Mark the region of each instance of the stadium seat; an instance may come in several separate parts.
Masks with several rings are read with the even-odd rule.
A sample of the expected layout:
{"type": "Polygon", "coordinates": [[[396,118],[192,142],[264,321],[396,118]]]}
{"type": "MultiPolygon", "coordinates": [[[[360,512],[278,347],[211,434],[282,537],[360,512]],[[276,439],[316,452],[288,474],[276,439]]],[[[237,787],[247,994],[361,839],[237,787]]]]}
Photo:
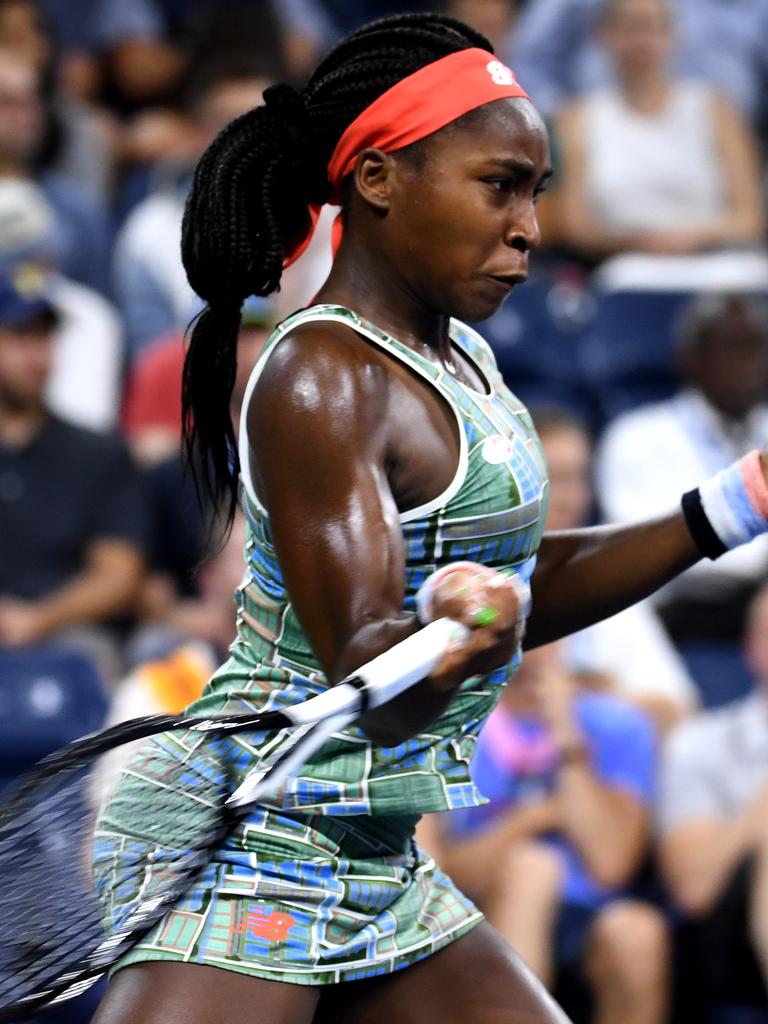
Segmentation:
{"type": "Polygon", "coordinates": [[[595,315],[581,349],[582,373],[597,392],[601,414],[604,421],[640,404],[665,399],[677,389],[678,381],[675,360],[675,322],[689,294],[676,292],[612,292],[598,294],[595,315]]]}
{"type": "Polygon", "coordinates": [[[475,325],[493,348],[499,368],[508,386],[529,406],[557,404],[568,408],[592,425],[595,421],[595,408],[580,370],[580,348],[593,312],[594,302],[591,292],[585,289],[580,281],[549,276],[532,280],[514,290],[497,314],[491,320],[475,325]]]}
{"type": "Polygon", "coordinates": [[[715,1007],[711,1012],[708,1024],[768,1024],[768,1012],[765,1008],[753,1006],[734,1006],[715,1007]]]}
{"type": "Polygon", "coordinates": [[[0,789],[46,754],[80,736],[99,728],[107,715],[107,699],[99,675],[90,660],[80,653],[51,647],[27,650],[0,650],[0,789]]]}
{"type": "Polygon", "coordinates": [[[680,651],[687,668],[699,691],[703,708],[715,708],[741,698],[752,691],[754,684],[740,648],[726,644],[714,643],[681,644],[680,651]]]}

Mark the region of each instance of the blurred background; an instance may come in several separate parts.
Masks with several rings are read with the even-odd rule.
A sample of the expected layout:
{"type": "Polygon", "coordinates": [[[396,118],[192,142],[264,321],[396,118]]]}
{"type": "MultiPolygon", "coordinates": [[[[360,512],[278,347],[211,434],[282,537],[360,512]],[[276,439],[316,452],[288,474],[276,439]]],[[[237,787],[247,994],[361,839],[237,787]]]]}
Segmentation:
{"type": "MultiPolygon", "coordinates": [[[[258,103],[268,83],[301,82],[335,40],[375,16],[439,8],[486,33],[549,122],[556,174],[539,207],[543,241],[532,275],[491,321],[480,325],[509,386],[531,407],[551,469],[550,530],[651,516],[675,506],[680,494],[768,438],[768,255],[765,212],[768,127],[768,0],[449,0],[427,4],[366,0],[0,0],[0,785],[6,785],[45,753],[109,721],[184,707],[196,698],[235,633],[232,595],[241,577],[242,522],[211,556],[211,517],[200,511],[179,462],[184,331],[198,309],[181,267],[179,245],[184,200],[196,159],[227,121],[258,103]]],[[[532,657],[483,734],[474,769],[488,807],[422,823],[421,839],[564,1002],[577,1024],[766,1024],[768,1018],[768,539],[689,571],[647,603],[532,657]]],[[[237,415],[248,375],[273,325],[312,297],[328,270],[327,224],[272,298],[248,300],[244,308],[232,412],[237,415]]],[[[61,1024],[87,1024],[99,989],[51,1014],[61,1024]]]]}

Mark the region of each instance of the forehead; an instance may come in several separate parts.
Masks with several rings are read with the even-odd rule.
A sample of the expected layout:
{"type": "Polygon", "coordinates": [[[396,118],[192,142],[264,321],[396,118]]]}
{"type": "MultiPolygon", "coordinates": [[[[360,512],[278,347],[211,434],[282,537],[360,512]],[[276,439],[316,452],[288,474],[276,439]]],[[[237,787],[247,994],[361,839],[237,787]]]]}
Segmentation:
{"type": "Polygon", "coordinates": [[[613,22],[629,20],[633,21],[638,18],[661,17],[666,20],[669,16],[669,8],[666,0],[613,0],[604,11],[604,21],[613,22]]]}
{"type": "Polygon", "coordinates": [[[431,155],[475,162],[494,159],[524,159],[532,161],[537,171],[542,172],[548,169],[550,159],[548,133],[540,114],[529,100],[519,98],[498,99],[470,112],[424,140],[431,155]]]}

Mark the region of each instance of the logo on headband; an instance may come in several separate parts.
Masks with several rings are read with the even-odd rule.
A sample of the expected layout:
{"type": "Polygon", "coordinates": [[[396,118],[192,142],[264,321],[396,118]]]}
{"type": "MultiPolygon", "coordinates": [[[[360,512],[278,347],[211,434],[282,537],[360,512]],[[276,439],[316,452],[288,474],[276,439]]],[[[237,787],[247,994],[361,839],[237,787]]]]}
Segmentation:
{"type": "Polygon", "coordinates": [[[497,60],[492,60],[486,64],[486,69],[494,83],[498,85],[512,85],[517,83],[514,74],[511,69],[501,62],[497,60]]]}

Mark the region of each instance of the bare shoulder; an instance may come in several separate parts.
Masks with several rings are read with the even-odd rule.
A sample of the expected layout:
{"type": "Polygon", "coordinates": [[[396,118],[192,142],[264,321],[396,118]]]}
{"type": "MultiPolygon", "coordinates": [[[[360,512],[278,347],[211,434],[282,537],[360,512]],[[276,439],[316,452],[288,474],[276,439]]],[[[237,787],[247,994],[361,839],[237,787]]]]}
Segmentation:
{"type": "Polygon", "coordinates": [[[249,433],[253,427],[252,437],[258,436],[259,427],[269,423],[272,432],[281,423],[290,422],[294,431],[303,423],[307,430],[322,429],[324,433],[346,430],[354,424],[358,432],[382,421],[388,398],[388,375],[379,354],[350,328],[342,324],[320,322],[301,325],[282,338],[268,358],[256,383],[248,408],[249,433]]]}

